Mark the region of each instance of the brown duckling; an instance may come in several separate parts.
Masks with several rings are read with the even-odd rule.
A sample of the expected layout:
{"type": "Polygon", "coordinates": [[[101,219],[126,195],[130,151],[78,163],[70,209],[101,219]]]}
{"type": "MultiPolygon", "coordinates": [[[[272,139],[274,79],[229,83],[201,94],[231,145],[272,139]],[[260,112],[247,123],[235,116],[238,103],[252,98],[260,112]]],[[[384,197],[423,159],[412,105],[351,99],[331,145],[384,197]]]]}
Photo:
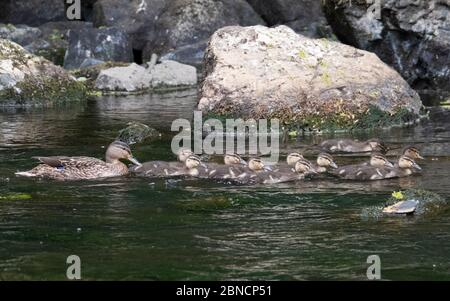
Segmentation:
{"type": "Polygon", "coordinates": [[[339,177],[344,177],[348,174],[352,174],[356,171],[354,170],[359,170],[360,168],[369,166],[376,167],[394,167],[394,166],[385,156],[378,154],[373,154],[370,158],[369,162],[359,163],[361,164],[355,164],[343,166],[340,167],[331,172],[334,175],[341,176],[339,177]]]}
{"type": "Polygon", "coordinates": [[[41,157],[33,157],[42,163],[29,171],[23,172],[17,172],[15,175],[27,177],[40,177],[61,180],[72,180],[95,179],[122,176],[128,174],[128,167],[119,159],[125,159],[137,165],[141,165],[132,155],[130,148],[126,143],[119,141],[113,141],[108,147],[105,155],[106,161],[103,161],[96,158],[88,157],[69,157],[63,156],[41,157]]]}
{"type": "Polygon", "coordinates": [[[380,152],[384,153],[388,150],[386,146],[378,139],[370,139],[366,141],[361,141],[349,139],[332,139],[324,141],[320,144],[320,148],[324,151],[332,153],[353,153],[376,152],[380,152]]]}
{"type": "Polygon", "coordinates": [[[334,169],[337,169],[338,167],[333,158],[330,154],[326,153],[320,153],[317,158],[316,163],[316,165],[312,165],[317,174],[318,173],[326,173],[330,167],[334,169]]]}
{"type": "Polygon", "coordinates": [[[416,171],[420,171],[421,167],[411,158],[407,156],[402,155],[394,166],[385,166],[381,167],[375,166],[362,166],[358,168],[351,169],[347,169],[345,173],[337,174],[338,177],[342,179],[367,181],[372,180],[377,180],[397,178],[406,177],[412,175],[416,171]]]}
{"type": "Polygon", "coordinates": [[[145,162],[139,166],[131,167],[130,171],[140,176],[153,177],[164,177],[183,176],[186,171],[185,166],[185,162],[188,157],[195,154],[189,149],[181,148],[177,154],[178,162],[157,161],[153,161],[145,162]]]}

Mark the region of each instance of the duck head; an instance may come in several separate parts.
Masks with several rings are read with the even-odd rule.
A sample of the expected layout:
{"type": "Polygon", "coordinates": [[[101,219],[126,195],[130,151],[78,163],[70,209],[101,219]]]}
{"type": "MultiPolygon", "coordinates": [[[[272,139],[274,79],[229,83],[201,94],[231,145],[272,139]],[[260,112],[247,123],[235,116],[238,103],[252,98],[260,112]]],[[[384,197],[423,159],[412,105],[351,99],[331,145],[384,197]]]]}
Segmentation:
{"type": "Polygon", "coordinates": [[[298,161],[305,158],[300,154],[298,153],[292,153],[288,155],[286,160],[288,165],[291,166],[295,166],[298,161]]]}
{"type": "Polygon", "coordinates": [[[227,165],[239,165],[239,164],[243,165],[247,165],[247,162],[240,157],[239,155],[235,154],[225,154],[224,159],[224,164],[227,165]]]}
{"type": "Polygon", "coordinates": [[[337,164],[335,163],[333,158],[330,154],[326,153],[322,153],[318,155],[317,160],[317,164],[319,167],[328,168],[326,167],[338,168],[337,164]]]}
{"type": "Polygon", "coordinates": [[[379,154],[375,154],[371,156],[370,161],[370,165],[376,167],[394,167],[394,165],[384,156],[379,154]]]}
{"type": "Polygon", "coordinates": [[[115,163],[119,161],[121,159],[125,159],[131,162],[136,165],[141,166],[141,164],[138,160],[133,157],[130,147],[126,143],[117,140],[113,142],[108,146],[105,157],[107,163],[115,163]]]}
{"type": "Polygon", "coordinates": [[[403,169],[414,169],[412,168],[419,170],[419,171],[423,169],[411,158],[407,156],[403,155],[399,158],[398,165],[399,167],[403,169]]]}
{"type": "Polygon", "coordinates": [[[260,171],[264,170],[269,171],[272,169],[268,166],[265,166],[265,165],[261,159],[257,158],[253,158],[249,160],[248,165],[249,169],[253,171],[260,171]]]}
{"type": "Polygon", "coordinates": [[[200,166],[205,167],[206,169],[206,165],[203,163],[202,162],[199,156],[195,155],[191,155],[187,157],[185,161],[185,166],[190,170],[198,168],[200,166]]]}
{"type": "Polygon", "coordinates": [[[374,151],[385,153],[388,151],[388,147],[378,139],[371,139],[367,141],[367,142],[373,152],[374,151]]]}
{"type": "Polygon", "coordinates": [[[424,160],[424,157],[422,157],[419,151],[416,147],[413,146],[409,146],[405,148],[403,152],[403,155],[413,159],[419,159],[424,160]]]}
{"type": "Polygon", "coordinates": [[[295,171],[298,173],[304,174],[311,173],[317,173],[311,163],[311,162],[305,159],[301,159],[297,161],[295,165],[295,171]]]}
{"type": "Polygon", "coordinates": [[[180,148],[177,154],[177,156],[179,161],[181,162],[185,162],[188,157],[195,154],[189,149],[185,148],[180,148]]]}

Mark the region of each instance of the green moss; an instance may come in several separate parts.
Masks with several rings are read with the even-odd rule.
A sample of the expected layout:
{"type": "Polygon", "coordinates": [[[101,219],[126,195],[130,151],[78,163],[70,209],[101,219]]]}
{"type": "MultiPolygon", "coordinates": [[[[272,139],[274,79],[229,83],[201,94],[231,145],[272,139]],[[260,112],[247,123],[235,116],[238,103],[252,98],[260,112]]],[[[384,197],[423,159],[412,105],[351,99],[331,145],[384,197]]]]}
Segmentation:
{"type": "Polygon", "coordinates": [[[4,195],[0,195],[0,201],[13,201],[28,200],[32,199],[32,196],[28,194],[24,193],[9,193],[11,194],[4,195]]]}
{"type": "Polygon", "coordinates": [[[47,78],[39,79],[25,78],[25,80],[16,84],[16,89],[10,88],[3,90],[0,94],[0,100],[7,101],[13,101],[17,104],[28,104],[32,105],[37,104],[52,104],[78,100],[76,101],[86,100],[86,87],[81,83],[72,80],[66,79],[47,78]]]}

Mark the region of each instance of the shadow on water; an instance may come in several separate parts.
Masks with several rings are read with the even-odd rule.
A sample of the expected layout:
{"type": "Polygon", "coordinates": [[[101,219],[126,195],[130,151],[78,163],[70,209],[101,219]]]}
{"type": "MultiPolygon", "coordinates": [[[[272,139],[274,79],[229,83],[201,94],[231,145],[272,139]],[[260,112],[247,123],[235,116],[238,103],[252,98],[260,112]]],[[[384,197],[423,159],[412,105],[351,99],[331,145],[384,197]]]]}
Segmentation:
{"type": "MultiPolygon", "coordinates": [[[[129,121],[139,121],[164,131],[168,130],[172,121],[177,118],[191,119],[196,103],[195,91],[185,91],[166,95],[119,97],[101,97],[80,106],[46,110],[0,111],[0,197],[16,194],[27,195],[24,199],[0,198],[0,279],[65,279],[65,261],[68,255],[75,254],[82,258],[82,278],[87,279],[205,280],[210,279],[292,280],[317,279],[366,279],[366,257],[375,253],[382,258],[382,279],[416,280],[421,279],[450,279],[450,211],[446,210],[438,215],[423,219],[385,217],[378,219],[364,219],[360,214],[365,207],[382,205],[395,189],[420,188],[435,191],[448,200],[450,196],[450,111],[433,109],[430,120],[414,127],[350,135],[359,138],[378,136],[395,147],[416,143],[427,157],[422,163],[424,175],[411,178],[365,183],[330,180],[309,181],[269,186],[237,187],[195,180],[169,180],[128,177],[104,180],[66,183],[16,178],[14,172],[32,167],[35,163],[30,157],[40,155],[87,155],[103,158],[105,147],[129,121]]],[[[164,137],[156,141],[134,145],[132,150],[140,160],[175,160],[170,151],[170,139],[164,137]]],[[[317,143],[316,138],[302,136],[300,141],[291,141],[283,147],[285,153],[301,144],[317,143]]],[[[338,157],[337,162],[343,164],[352,161],[366,159],[338,157]]]]}

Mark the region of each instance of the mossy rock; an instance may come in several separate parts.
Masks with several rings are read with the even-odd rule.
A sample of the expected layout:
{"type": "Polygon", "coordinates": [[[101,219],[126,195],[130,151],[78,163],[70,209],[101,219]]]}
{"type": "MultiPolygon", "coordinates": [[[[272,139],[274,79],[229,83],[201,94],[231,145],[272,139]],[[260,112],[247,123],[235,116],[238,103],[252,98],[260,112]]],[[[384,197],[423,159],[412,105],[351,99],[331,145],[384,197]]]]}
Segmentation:
{"type": "Polygon", "coordinates": [[[64,102],[79,101],[85,100],[87,95],[84,83],[77,81],[62,68],[41,57],[33,55],[28,52],[17,44],[7,40],[0,39],[0,66],[5,70],[9,70],[7,74],[9,82],[0,91],[0,105],[17,105],[22,106],[51,105],[64,102]]]}

